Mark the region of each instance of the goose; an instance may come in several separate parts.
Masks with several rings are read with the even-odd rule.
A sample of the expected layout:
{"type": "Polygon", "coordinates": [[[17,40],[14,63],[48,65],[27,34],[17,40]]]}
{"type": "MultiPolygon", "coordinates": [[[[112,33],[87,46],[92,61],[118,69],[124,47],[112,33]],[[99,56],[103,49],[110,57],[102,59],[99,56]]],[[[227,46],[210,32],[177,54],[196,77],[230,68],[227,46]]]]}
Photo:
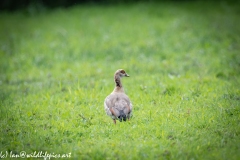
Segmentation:
{"type": "Polygon", "coordinates": [[[125,93],[121,82],[121,78],[124,77],[129,77],[129,75],[122,69],[118,69],[115,73],[114,75],[115,87],[111,94],[106,97],[104,101],[104,107],[107,115],[109,116],[113,119],[114,123],[115,124],[116,124],[116,120],[119,120],[120,122],[125,121],[130,119],[132,111],[132,104],[129,98],[125,93]]]}

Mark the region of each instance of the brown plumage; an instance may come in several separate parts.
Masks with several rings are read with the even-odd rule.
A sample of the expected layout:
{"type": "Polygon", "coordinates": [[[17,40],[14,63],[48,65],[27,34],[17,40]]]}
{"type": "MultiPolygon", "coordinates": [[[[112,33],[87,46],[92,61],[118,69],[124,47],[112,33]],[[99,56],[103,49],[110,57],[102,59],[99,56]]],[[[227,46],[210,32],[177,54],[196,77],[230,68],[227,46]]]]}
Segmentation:
{"type": "Polygon", "coordinates": [[[121,121],[119,122],[126,121],[127,118],[129,120],[131,115],[132,109],[132,105],[130,100],[126,94],[125,93],[121,82],[121,78],[124,77],[129,77],[129,76],[123,69],[119,69],[115,72],[114,76],[114,80],[116,85],[112,93],[105,98],[104,105],[105,110],[107,114],[108,115],[112,118],[115,124],[116,124],[116,120],[117,120],[121,121]]]}

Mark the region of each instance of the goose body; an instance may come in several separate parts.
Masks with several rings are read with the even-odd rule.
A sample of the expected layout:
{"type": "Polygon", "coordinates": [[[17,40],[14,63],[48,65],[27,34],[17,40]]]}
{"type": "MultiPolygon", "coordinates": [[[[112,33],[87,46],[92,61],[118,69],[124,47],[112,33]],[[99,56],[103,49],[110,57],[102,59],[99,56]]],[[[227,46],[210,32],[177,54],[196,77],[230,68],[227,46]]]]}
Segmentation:
{"type": "Polygon", "coordinates": [[[114,75],[114,80],[116,85],[112,93],[105,98],[104,105],[105,110],[107,115],[109,115],[113,120],[116,125],[116,120],[117,120],[121,121],[119,122],[126,121],[127,118],[129,121],[132,111],[132,104],[129,98],[125,93],[121,82],[121,78],[124,77],[129,77],[129,75],[122,69],[120,69],[116,71],[114,75]]]}

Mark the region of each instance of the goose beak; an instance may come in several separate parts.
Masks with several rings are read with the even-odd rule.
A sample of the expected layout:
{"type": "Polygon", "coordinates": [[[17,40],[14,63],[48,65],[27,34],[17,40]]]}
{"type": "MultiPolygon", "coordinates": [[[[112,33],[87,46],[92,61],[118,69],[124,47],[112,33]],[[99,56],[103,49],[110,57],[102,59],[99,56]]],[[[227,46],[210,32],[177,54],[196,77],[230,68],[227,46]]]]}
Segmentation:
{"type": "Polygon", "coordinates": [[[125,73],[125,77],[131,77],[126,73],[125,73]]]}

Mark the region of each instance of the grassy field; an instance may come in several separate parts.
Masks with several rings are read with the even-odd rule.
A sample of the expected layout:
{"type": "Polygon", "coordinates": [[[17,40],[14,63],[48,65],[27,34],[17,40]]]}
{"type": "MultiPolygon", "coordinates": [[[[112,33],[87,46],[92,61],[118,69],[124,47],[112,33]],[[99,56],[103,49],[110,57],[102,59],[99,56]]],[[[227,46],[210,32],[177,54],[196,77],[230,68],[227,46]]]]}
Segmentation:
{"type": "Polygon", "coordinates": [[[195,2],[173,3],[147,3],[108,5],[91,5],[75,6],[70,8],[49,10],[32,6],[24,10],[13,13],[0,12],[0,129],[0,157],[11,159],[10,154],[17,156],[23,151],[29,154],[42,151],[54,155],[58,154],[68,156],[74,159],[172,159],[180,160],[193,159],[236,160],[240,158],[240,21],[240,5],[230,4],[224,2],[218,3],[195,2]],[[114,89],[113,74],[119,68],[124,68],[131,78],[123,78],[123,85],[134,106],[133,116],[131,121],[114,125],[112,119],[105,114],[103,104],[104,98],[114,89]]]}

